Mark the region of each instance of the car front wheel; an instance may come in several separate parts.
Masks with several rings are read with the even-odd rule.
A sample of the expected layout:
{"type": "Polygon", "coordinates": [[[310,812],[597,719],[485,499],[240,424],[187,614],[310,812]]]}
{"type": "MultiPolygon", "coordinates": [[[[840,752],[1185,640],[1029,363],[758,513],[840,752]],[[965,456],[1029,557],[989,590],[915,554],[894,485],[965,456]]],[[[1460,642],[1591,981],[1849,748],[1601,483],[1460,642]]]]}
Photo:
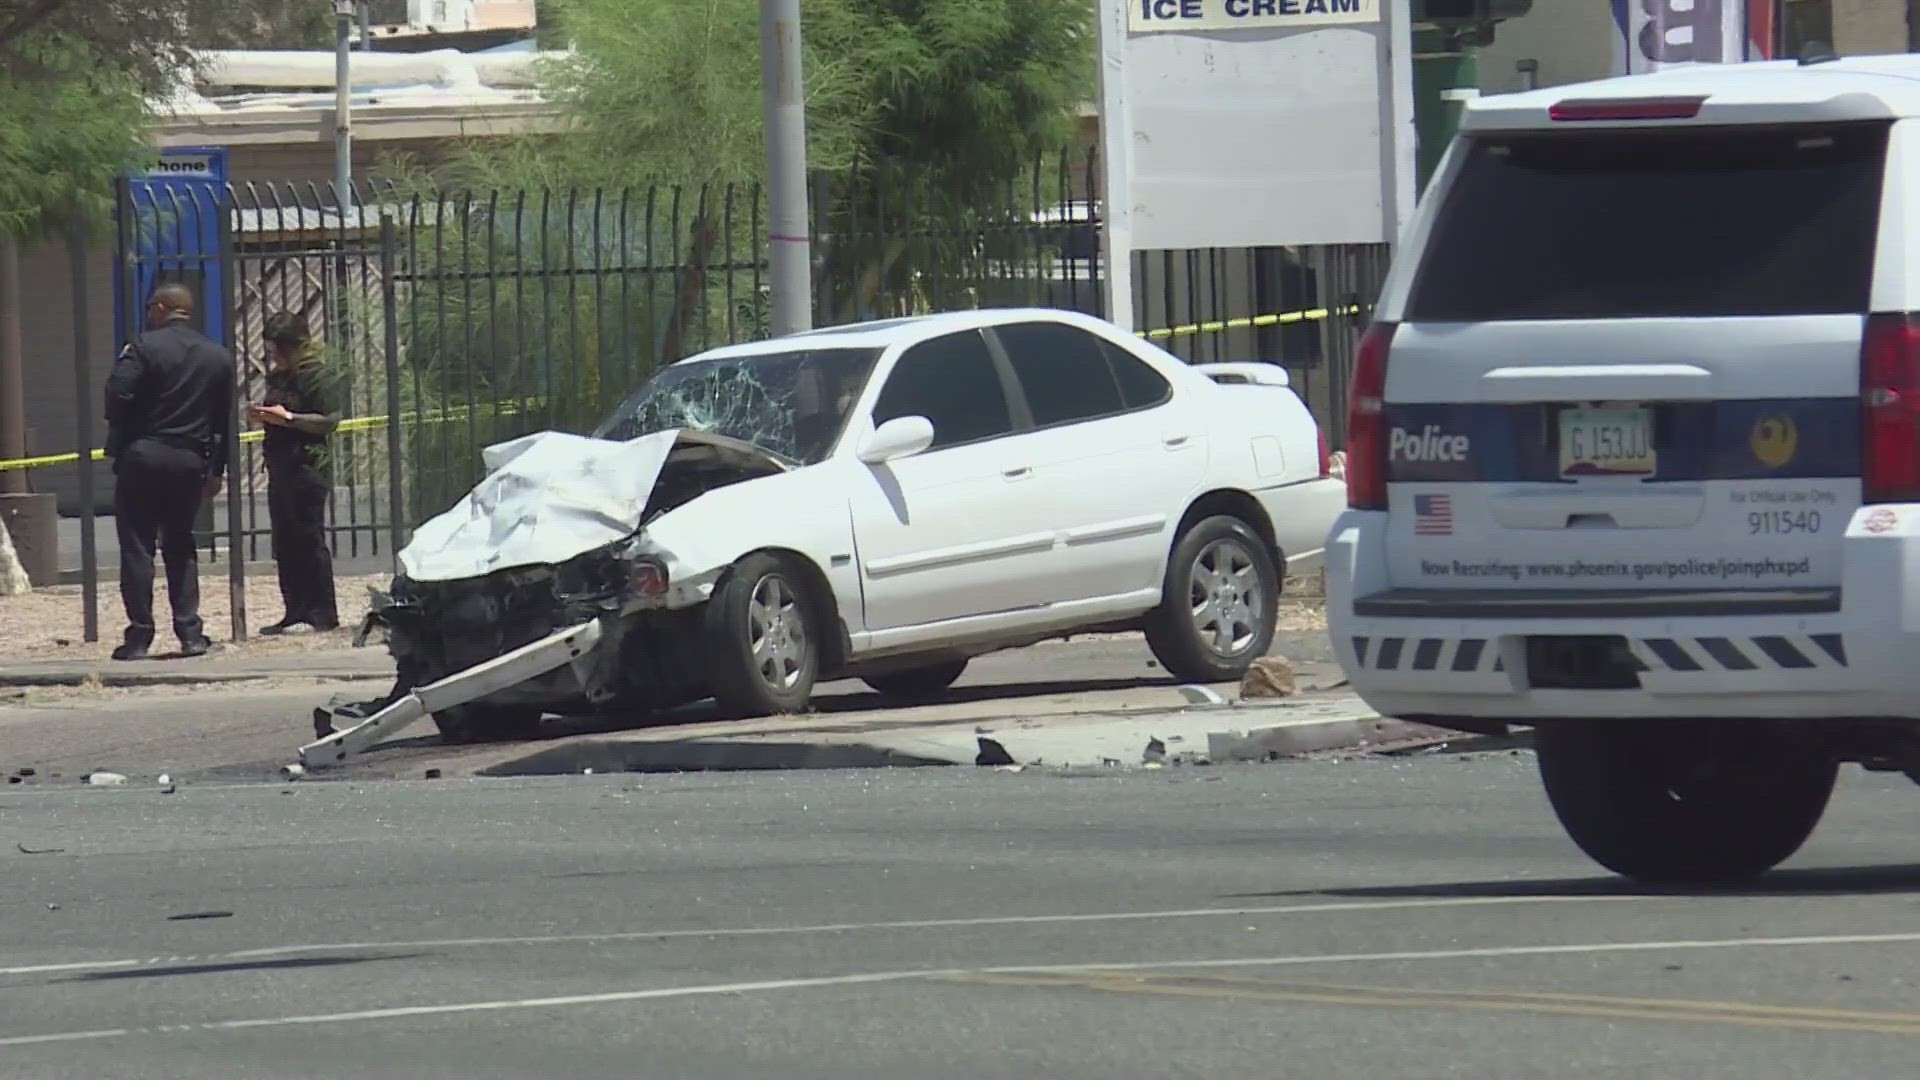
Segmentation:
{"type": "Polygon", "coordinates": [[[1790,857],[1807,839],[1822,816],[1836,782],[1837,762],[1814,746],[1765,732],[1678,721],[1664,728],[1615,723],[1545,725],[1535,731],[1537,761],[1546,792],[1567,834],[1590,858],[1617,874],[1649,885],[1708,886],[1735,884],[1763,873],[1790,857]]]}
{"type": "Polygon", "coordinates": [[[1271,646],[1277,619],[1280,578],[1267,546],[1240,518],[1217,514],[1193,524],[1176,542],[1167,568],[1162,602],[1145,620],[1146,639],[1155,657],[1172,676],[1187,682],[1225,682],[1239,679],[1271,646]]]}
{"type": "Polygon", "coordinates": [[[709,688],[723,712],[744,717],[801,712],[807,707],[819,669],[821,621],[814,615],[805,579],[785,561],[771,555],[753,554],[737,563],[708,601],[705,618],[709,688]]]}

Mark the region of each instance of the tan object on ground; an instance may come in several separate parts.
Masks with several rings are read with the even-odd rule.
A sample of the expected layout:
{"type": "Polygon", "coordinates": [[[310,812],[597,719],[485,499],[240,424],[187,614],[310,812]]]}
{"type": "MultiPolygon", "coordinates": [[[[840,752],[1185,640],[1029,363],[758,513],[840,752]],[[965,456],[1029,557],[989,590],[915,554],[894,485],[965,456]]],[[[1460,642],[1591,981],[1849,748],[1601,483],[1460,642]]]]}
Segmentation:
{"type": "Polygon", "coordinates": [[[1241,685],[1242,698],[1272,698],[1289,697],[1296,693],[1295,673],[1291,663],[1283,656],[1267,656],[1256,659],[1243,678],[1241,685]]]}
{"type": "Polygon", "coordinates": [[[18,556],[4,522],[0,520],[0,596],[24,595],[31,591],[30,580],[18,556]]]}

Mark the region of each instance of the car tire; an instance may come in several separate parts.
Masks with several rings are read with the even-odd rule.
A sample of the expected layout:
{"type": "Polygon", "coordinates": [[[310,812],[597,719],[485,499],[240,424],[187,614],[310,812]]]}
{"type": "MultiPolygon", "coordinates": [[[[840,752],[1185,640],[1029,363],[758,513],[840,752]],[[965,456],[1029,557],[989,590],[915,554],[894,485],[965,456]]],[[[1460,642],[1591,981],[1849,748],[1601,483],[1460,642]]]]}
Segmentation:
{"type": "Polygon", "coordinates": [[[1710,887],[1737,884],[1764,873],[1790,857],[1810,836],[1823,814],[1835,784],[1838,763],[1812,746],[1760,732],[1713,727],[1685,734],[1638,725],[1543,725],[1535,734],[1538,767],[1550,801],[1567,834],[1592,860],[1623,877],[1649,885],[1710,887]]]}
{"type": "Polygon", "coordinates": [[[947,689],[963,674],[969,663],[967,658],[955,659],[861,677],[862,681],[873,690],[882,694],[898,696],[913,696],[931,694],[947,689]]]}
{"type": "Polygon", "coordinates": [[[440,710],[432,715],[444,743],[459,744],[528,740],[538,737],[544,714],[536,707],[491,705],[472,702],[440,710]]]}
{"type": "Polygon", "coordinates": [[[1186,683],[1237,681],[1273,644],[1281,582],[1270,549],[1245,522],[1227,514],[1200,519],[1175,542],[1164,579],[1162,603],[1145,617],[1145,637],[1154,656],[1168,673],[1186,683]]]}
{"type": "Polygon", "coordinates": [[[722,711],[740,718],[801,712],[807,709],[819,670],[823,620],[818,617],[806,579],[786,561],[768,554],[753,554],[737,562],[709,598],[704,615],[709,690],[722,711]]]}

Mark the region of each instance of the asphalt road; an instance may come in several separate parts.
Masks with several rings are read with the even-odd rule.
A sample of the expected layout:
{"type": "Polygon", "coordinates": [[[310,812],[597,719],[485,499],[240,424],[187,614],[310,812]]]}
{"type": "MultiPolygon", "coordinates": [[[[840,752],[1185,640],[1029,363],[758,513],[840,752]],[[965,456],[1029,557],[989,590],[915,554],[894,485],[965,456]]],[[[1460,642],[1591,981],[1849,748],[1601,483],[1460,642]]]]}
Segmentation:
{"type": "Polygon", "coordinates": [[[1909,1076],[1920,1035],[1920,889],[1909,782],[1851,773],[1811,847],[1761,889],[1702,897],[1633,894],[1600,875],[1559,836],[1525,756],[1503,753],[1084,776],[975,770],[218,787],[0,790],[0,1077],[64,1078],[653,1077],[905,1078],[1328,1077],[1724,1077],[1750,1080],[1909,1076]]]}

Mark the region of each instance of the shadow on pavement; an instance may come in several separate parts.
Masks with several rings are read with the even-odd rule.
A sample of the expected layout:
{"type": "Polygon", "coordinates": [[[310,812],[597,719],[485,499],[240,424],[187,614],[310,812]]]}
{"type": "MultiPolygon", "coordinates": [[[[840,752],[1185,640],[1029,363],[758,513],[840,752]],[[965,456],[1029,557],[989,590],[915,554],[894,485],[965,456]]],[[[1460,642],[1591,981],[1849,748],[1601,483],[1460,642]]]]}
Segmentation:
{"type": "Polygon", "coordinates": [[[334,967],[420,958],[429,954],[414,952],[352,957],[313,957],[171,966],[157,965],[125,970],[95,972],[55,981],[67,983],[88,983],[152,979],[187,976],[228,974],[246,972],[265,972],[334,967]]]}
{"type": "Polygon", "coordinates": [[[1841,896],[1920,892],[1920,864],[1777,870],[1745,884],[1723,887],[1649,887],[1611,876],[1582,878],[1464,882],[1330,889],[1310,889],[1230,894],[1221,899],[1240,900],[1297,897],[1325,897],[1347,899],[1424,899],[1501,897],[1646,895],[1758,897],[1771,896],[1841,896]]]}

